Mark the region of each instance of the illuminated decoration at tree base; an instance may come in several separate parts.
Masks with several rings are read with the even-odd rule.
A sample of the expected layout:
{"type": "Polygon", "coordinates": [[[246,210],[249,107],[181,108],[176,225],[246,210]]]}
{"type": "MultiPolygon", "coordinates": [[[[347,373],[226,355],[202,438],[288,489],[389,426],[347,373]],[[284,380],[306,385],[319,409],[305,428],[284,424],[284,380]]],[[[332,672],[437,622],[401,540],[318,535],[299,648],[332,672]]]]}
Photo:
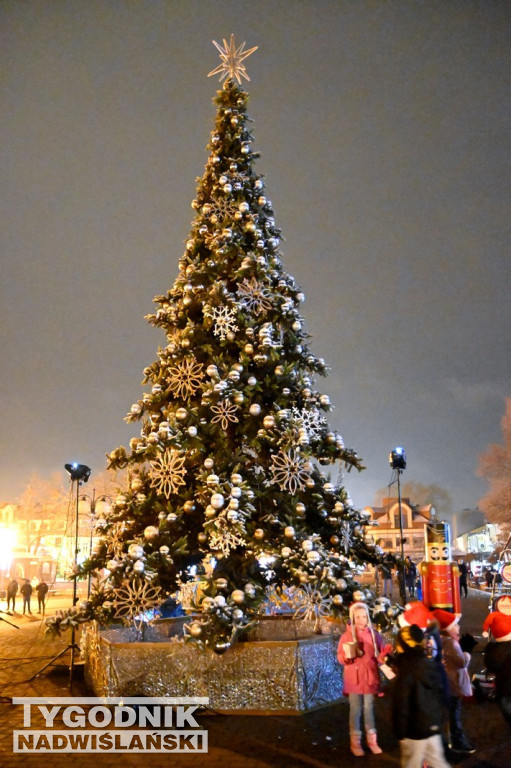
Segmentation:
{"type": "Polygon", "coordinates": [[[194,620],[190,617],[158,620],[145,628],[143,642],[133,627],[112,627],[100,630],[96,623],[83,628],[82,647],[85,657],[85,675],[87,683],[97,696],[200,696],[209,698],[209,707],[216,712],[227,714],[300,714],[338,702],[343,694],[342,673],[336,661],[337,638],[333,635],[334,624],[323,621],[321,635],[313,633],[314,623],[285,617],[268,617],[260,620],[249,641],[236,643],[226,654],[213,653],[193,643],[177,642],[183,635],[184,624],[194,620]]]}

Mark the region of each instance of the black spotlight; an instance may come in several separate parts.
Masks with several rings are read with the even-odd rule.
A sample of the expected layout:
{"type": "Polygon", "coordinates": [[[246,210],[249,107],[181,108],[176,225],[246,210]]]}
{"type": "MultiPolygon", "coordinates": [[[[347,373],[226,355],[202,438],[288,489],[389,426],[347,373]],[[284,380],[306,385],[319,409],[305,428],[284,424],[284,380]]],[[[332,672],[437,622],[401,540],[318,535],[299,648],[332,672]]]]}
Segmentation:
{"type": "Polygon", "coordinates": [[[73,481],[77,480],[86,483],[90,476],[92,470],[88,466],[79,464],[75,462],[71,464],[65,464],[65,468],[70,475],[73,481]]]}
{"type": "Polygon", "coordinates": [[[389,462],[392,469],[399,469],[403,470],[406,469],[406,454],[404,448],[400,447],[394,448],[389,455],[389,462]]]}

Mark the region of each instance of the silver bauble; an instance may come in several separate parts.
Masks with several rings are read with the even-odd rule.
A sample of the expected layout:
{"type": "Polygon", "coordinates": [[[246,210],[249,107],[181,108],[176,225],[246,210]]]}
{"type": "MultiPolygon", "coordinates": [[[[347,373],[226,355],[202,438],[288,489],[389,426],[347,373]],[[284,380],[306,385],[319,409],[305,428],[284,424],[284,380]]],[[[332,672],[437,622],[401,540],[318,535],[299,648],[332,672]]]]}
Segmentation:
{"type": "Polygon", "coordinates": [[[144,537],[149,541],[151,541],[155,539],[159,535],[159,531],[157,527],[153,526],[147,526],[144,530],[144,537]]]}
{"type": "Polygon", "coordinates": [[[131,544],[128,549],[128,554],[132,559],[136,560],[142,558],[144,555],[144,550],[142,546],[135,544],[131,544]]]}
{"type": "Polygon", "coordinates": [[[213,493],[211,497],[210,503],[213,508],[219,510],[217,509],[221,509],[224,506],[225,500],[223,495],[219,493],[213,493]]]}

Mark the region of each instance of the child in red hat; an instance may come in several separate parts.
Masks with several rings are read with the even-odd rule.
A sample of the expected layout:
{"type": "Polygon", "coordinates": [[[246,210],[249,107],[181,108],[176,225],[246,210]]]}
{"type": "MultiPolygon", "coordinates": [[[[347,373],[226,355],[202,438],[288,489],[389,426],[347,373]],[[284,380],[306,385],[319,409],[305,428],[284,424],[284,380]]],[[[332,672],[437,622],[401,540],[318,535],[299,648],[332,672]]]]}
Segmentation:
{"type": "Polygon", "coordinates": [[[472,696],[472,689],[468,668],[471,658],[470,654],[462,649],[459,643],[460,635],[460,627],[459,623],[461,616],[442,609],[436,609],[431,612],[440,626],[440,635],[442,647],[442,659],[447,675],[449,686],[449,719],[450,731],[449,748],[454,752],[469,754],[475,753],[475,749],[464,733],[461,722],[461,701],[463,696],[472,696]]]}

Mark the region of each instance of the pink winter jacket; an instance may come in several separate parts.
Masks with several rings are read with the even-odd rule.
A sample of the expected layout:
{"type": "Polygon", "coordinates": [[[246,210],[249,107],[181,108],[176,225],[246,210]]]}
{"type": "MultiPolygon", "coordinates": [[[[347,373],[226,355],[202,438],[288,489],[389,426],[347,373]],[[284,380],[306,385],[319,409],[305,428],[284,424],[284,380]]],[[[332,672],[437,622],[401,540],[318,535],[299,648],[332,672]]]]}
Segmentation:
{"type": "Polygon", "coordinates": [[[382,654],[385,644],[381,635],[373,629],[366,627],[355,634],[349,623],[347,629],[340,639],[337,651],[337,659],[344,667],[344,694],[375,694],[381,691],[381,684],[378,664],[383,661],[382,654]],[[343,648],[343,643],[357,640],[359,648],[364,654],[354,659],[346,659],[343,648]]]}

